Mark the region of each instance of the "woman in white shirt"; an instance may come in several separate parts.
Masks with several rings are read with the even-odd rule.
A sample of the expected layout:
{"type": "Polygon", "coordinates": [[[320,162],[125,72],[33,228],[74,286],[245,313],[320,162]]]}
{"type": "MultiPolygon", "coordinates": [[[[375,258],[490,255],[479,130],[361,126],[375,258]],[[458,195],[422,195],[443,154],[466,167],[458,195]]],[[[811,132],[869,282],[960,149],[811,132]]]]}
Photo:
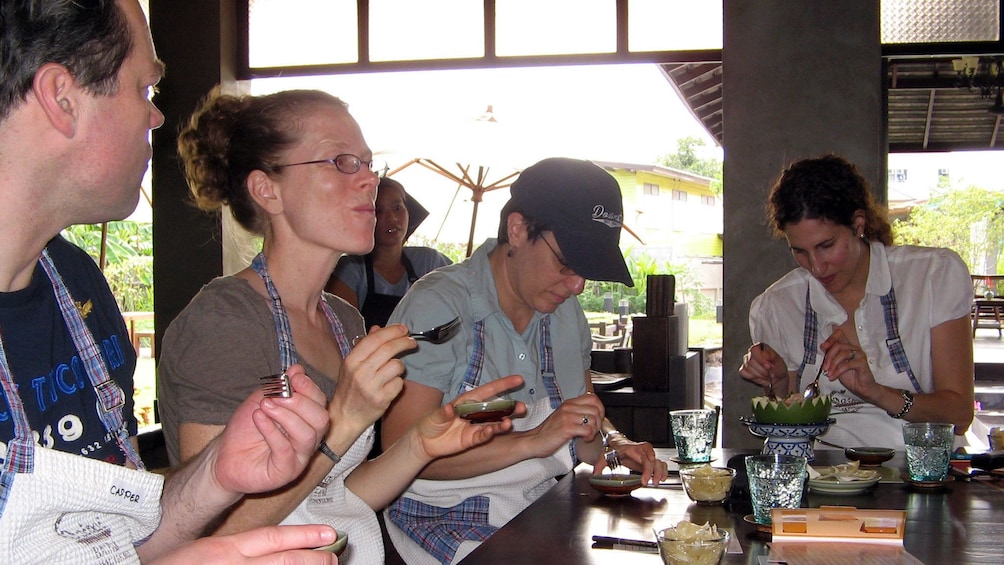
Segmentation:
{"type": "Polygon", "coordinates": [[[832,395],[834,423],[826,438],[838,444],[902,447],[901,421],[953,423],[961,436],[973,421],[973,364],[970,314],[972,287],[967,267],[955,252],[940,248],[892,245],[891,227],[874,201],[866,182],[851,163],[839,157],[830,155],[799,161],[788,167],[770,192],[768,214],[776,235],[786,238],[798,266],[771,286],[751,303],[750,326],[753,342],[739,371],[742,377],[781,397],[806,388],[822,366],[821,392],[832,395]]]}

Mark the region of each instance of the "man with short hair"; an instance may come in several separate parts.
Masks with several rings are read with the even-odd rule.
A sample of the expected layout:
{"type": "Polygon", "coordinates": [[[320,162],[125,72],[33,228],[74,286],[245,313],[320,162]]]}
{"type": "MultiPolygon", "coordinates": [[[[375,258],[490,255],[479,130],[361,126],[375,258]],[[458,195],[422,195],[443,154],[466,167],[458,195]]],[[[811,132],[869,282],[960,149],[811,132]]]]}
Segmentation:
{"type": "MultiPolygon", "coordinates": [[[[296,365],[289,370],[295,392],[291,398],[264,398],[256,393],[237,410],[223,434],[190,464],[164,477],[144,472],[137,452],[131,394],[136,360],[119,310],[101,272],[88,255],[58,235],[68,225],[123,219],[138,203],[139,187],[150,157],[149,131],[163,124],[163,116],[150,99],[163,71],[137,0],[0,0],[0,458],[0,554],[9,562],[129,563],[165,558],[165,562],[222,561],[270,555],[282,550],[326,545],[335,540],[330,526],[275,528],[188,543],[246,493],[274,490],[296,477],[312,457],[328,425],[323,394],[296,365]]],[[[307,551],[299,555],[301,562],[330,563],[333,555],[307,551]]]]}
{"type": "Polygon", "coordinates": [[[383,443],[390,444],[421,415],[474,386],[512,374],[522,374],[525,385],[509,395],[527,405],[527,417],[513,420],[514,432],[458,454],[432,462],[403,496],[386,513],[390,535],[399,553],[410,563],[456,563],[553,485],[556,477],[569,472],[578,461],[593,463],[596,473],[604,467],[602,437],[607,435],[624,463],[640,472],[642,482],[658,484],[667,476],[667,465],[656,458],[651,444],[632,442],[614,429],[592,389],[590,377],[591,336],[584,314],[575,296],[582,292],[587,279],[633,284],[619,247],[623,211],[619,185],[609,173],[586,161],[552,157],[525,169],[511,187],[511,198],[501,212],[498,240],[488,240],[467,261],[435,270],[413,285],[389,320],[422,329],[459,316],[464,322],[457,336],[442,344],[421,343],[416,352],[402,356],[407,372],[403,391],[383,419],[383,443]]]}

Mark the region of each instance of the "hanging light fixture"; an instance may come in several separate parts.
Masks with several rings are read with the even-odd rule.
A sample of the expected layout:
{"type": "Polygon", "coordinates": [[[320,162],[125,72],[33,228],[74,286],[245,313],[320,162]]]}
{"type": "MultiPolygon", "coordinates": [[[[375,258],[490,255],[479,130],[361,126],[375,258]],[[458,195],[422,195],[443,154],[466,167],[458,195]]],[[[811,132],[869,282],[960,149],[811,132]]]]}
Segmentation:
{"type": "Polygon", "coordinates": [[[997,56],[985,57],[968,56],[953,60],[953,68],[957,74],[957,87],[978,93],[982,98],[994,98],[994,104],[988,109],[991,114],[1004,114],[1004,97],[1002,93],[1004,89],[1004,57],[997,56]]]}

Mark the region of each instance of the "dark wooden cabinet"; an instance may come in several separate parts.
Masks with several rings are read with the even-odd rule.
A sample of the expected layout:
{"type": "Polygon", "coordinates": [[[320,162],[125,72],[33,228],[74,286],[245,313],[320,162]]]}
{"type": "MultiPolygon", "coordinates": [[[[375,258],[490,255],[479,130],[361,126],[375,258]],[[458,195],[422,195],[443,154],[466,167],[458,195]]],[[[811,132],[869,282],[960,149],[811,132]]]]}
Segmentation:
{"type": "Polygon", "coordinates": [[[657,447],[675,447],[670,428],[669,410],[702,408],[704,404],[703,395],[704,384],[703,365],[703,353],[699,350],[691,350],[684,356],[675,356],[671,358],[669,373],[671,387],[665,391],[637,391],[632,387],[596,392],[605,405],[607,418],[621,431],[633,440],[650,442],[657,447]]]}

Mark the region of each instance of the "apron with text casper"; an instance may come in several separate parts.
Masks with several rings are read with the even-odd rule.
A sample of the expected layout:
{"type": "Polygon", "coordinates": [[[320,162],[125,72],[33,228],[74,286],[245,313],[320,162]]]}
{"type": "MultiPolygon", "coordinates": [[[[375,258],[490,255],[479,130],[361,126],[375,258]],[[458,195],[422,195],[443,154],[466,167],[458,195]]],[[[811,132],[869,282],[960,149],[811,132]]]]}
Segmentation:
{"type": "Polygon", "coordinates": [[[44,563],[48,565],[75,564],[104,564],[111,565],[140,563],[134,546],[151,535],[160,522],[160,499],[164,478],[157,474],[134,470],[77,455],[35,446],[32,474],[19,474],[7,498],[3,516],[0,520],[0,558],[7,563],[44,563]]]}
{"type": "MultiPolygon", "coordinates": [[[[21,403],[0,337],[0,380],[14,426],[14,437],[7,443],[0,473],[0,555],[11,563],[140,563],[134,546],[148,538],[159,524],[163,478],[157,475],[42,447],[36,444],[21,403]]],[[[122,413],[124,393],[111,378],[92,335],[83,320],[47,252],[43,251],[40,261],[50,280],[61,312],[99,401],[96,408],[106,429],[132,464],[142,470],[143,465],[129,440],[122,413]]]]}

